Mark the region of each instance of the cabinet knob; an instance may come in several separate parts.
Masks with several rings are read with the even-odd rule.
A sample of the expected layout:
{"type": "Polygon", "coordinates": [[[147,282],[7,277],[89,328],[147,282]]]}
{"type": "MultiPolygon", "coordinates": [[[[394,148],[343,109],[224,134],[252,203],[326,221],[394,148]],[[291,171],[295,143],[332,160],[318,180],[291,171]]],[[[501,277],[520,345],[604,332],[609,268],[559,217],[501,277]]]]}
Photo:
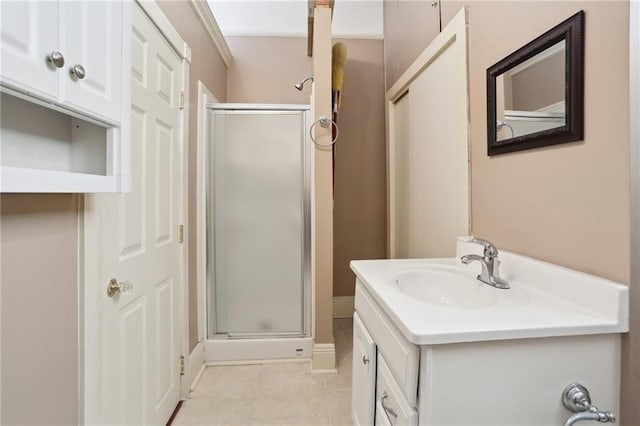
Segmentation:
{"type": "Polygon", "coordinates": [[[365,355],[363,355],[362,358],[363,365],[364,363],[365,365],[369,362],[369,358],[365,355]]]}
{"type": "Polygon", "coordinates": [[[86,72],[83,66],[79,64],[76,64],[70,69],[70,73],[78,79],[84,79],[86,76],[86,72]]]}
{"type": "Polygon", "coordinates": [[[52,51],[47,57],[47,61],[52,64],[57,68],[61,68],[64,66],[65,62],[64,57],[61,52],[57,51],[52,51]]]}

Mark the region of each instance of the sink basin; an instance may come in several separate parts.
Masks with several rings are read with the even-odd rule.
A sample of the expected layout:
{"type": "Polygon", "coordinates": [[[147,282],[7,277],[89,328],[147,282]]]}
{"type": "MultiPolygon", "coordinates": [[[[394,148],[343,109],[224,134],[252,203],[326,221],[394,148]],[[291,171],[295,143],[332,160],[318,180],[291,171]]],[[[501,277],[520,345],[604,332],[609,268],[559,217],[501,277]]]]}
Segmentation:
{"type": "Polygon", "coordinates": [[[351,261],[351,267],[357,277],[355,307],[364,307],[365,291],[391,319],[408,341],[419,345],[442,344],[480,341],[585,335],[624,332],[628,330],[628,287],[605,279],[544,262],[504,250],[500,251],[501,275],[511,285],[510,289],[496,289],[476,279],[482,268],[478,261],[464,266],[460,261],[461,254],[478,254],[476,244],[459,241],[456,256],[452,258],[365,260],[351,261]]]}
{"type": "Polygon", "coordinates": [[[475,274],[471,274],[467,271],[456,268],[445,268],[431,267],[429,268],[404,268],[387,272],[387,278],[392,280],[398,290],[410,296],[430,304],[453,309],[464,309],[479,308],[493,304],[498,300],[497,292],[502,291],[483,284],[475,278],[475,274]]]}

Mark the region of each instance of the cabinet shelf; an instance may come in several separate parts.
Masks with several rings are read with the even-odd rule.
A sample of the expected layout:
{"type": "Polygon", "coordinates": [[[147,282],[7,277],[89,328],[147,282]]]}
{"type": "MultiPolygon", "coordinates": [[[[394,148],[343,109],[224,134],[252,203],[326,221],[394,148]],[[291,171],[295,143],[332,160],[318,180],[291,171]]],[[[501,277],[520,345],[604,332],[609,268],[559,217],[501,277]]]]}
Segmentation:
{"type": "Polygon", "coordinates": [[[104,176],[92,174],[16,167],[7,167],[5,166],[1,168],[0,181],[0,186],[1,192],[40,193],[38,192],[57,193],[85,193],[117,192],[117,184],[115,176],[104,176]]]}

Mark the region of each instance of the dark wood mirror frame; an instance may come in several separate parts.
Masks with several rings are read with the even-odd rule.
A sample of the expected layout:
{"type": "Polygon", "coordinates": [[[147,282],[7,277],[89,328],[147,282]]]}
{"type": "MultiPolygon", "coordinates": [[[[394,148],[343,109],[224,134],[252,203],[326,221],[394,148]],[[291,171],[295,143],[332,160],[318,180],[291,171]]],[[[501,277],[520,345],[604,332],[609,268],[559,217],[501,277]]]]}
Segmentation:
{"type": "Polygon", "coordinates": [[[583,139],[584,89],[584,11],[580,11],[534,40],[487,69],[487,114],[488,156],[569,142],[583,139]],[[564,126],[501,140],[497,140],[497,121],[496,78],[502,74],[563,40],[566,42],[565,59],[565,102],[566,120],[564,126]]]}

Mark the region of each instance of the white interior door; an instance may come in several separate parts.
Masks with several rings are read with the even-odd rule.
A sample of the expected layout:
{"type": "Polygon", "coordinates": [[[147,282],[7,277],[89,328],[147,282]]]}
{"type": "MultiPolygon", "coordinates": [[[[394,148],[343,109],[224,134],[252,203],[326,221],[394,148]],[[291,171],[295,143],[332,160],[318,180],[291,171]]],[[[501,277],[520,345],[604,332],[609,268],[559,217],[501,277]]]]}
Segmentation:
{"type": "Polygon", "coordinates": [[[179,224],[182,181],[181,114],[178,101],[182,75],[180,58],[137,4],[133,4],[132,73],[132,108],[131,112],[132,140],[132,192],[128,194],[88,195],[85,201],[85,398],[85,423],[90,424],[120,424],[133,425],[166,424],[180,397],[180,343],[182,292],[183,285],[181,271],[182,247],[179,242],[179,224]],[[113,277],[126,287],[128,281],[133,285],[130,290],[109,298],[105,292],[107,284],[113,277]]]}

